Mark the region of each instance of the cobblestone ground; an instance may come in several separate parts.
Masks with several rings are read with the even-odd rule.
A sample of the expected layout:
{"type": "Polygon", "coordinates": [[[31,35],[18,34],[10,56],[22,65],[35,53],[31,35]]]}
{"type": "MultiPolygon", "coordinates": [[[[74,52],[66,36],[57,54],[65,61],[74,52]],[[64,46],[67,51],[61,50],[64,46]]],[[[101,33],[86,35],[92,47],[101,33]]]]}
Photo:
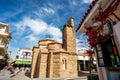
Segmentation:
{"type": "Polygon", "coordinates": [[[21,70],[15,70],[15,74],[10,74],[10,72],[9,71],[4,69],[4,71],[3,69],[0,73],[0,80],[87,80],[87,77],[85,76],[83,76],[75,78],[35,78],[33,79],[29,78],[29,73],[25,72],[27,71],[21,70]]]}

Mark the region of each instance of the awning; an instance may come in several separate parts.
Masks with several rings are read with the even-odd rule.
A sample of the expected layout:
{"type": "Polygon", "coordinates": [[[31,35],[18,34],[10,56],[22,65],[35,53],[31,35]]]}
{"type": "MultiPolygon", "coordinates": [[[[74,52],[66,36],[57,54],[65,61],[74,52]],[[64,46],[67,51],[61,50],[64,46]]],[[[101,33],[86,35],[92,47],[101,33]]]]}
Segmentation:
{"type": "Polygon", "coordinates": [[[24,61],[19,60],[15,61],[15,64],[19,64],[26,65],[31,65],[31,61],[24,61]]]}

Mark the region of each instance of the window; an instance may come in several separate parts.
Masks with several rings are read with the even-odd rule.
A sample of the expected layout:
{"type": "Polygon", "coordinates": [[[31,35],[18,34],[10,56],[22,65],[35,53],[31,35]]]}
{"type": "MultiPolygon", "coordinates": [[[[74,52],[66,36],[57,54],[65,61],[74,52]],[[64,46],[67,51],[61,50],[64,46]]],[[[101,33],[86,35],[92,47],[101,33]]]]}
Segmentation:
{"type": "Polygon", "coordinates": [[[64,57],[62,60],[63,69],[64,71],[67,67],[67,61],[64,57]]]}
{"type": "Polygon", "coordinates": [[[104,67],[105,66],[103,58],[102,49],[100,44],[98,44],[96,45],[96,49],[98,60],[98,62],[100,67],[104,67]]]}
{"type": "Polygon", "coordinates": [[[102,47],[103,56],[106,68],[107,67],[115,67],[119,66],[120,61],[117,49],[115,44],[114,39],[112,36],[111,38],[110,38],[102,43],[101,45],[102,47]]]}

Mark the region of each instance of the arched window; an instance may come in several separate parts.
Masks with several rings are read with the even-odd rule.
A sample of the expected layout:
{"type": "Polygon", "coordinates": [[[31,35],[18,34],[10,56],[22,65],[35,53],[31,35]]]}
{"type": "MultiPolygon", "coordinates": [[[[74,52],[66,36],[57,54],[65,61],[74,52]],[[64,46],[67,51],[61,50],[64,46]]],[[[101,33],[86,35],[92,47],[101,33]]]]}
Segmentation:
{"type": "Polygon", "coordinates": [[[67,61],[64,57],[62,60],[62,63],[63,67],[62,65],[64,71],[67,67],[67,61]]]}

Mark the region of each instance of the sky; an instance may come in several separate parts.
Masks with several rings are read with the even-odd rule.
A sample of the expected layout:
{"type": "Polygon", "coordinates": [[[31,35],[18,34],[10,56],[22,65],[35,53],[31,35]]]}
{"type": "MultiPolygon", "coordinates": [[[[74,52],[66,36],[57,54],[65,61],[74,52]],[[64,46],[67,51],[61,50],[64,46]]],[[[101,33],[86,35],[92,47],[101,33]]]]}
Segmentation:
{"type": "MultiPolygon", "coordinates": [[[[61,29],[63,28],[64,24],[66,24],[69,18],[74,18],[75,26],[75,31],[88,8],[92,0],[0,0],[0,22],[4,23],[9,25],[9,29],[12,35],[12,37],[8,46],[8,47],[11,52],[11,57],[14,59],[16,55],[19,48],[24,48],[26,47],[33,48],[33,46],[38,46],[38,41],[47,38],[52,38],[56,40],[61,43],[62,43],[62,33],[61,29]]],[[[85,35],[86,34],[80,34],[76,33],[76,37],[77,49],[81,51],[86,47],[87,43],[86,44],[87,39],[85,35]]]]}

